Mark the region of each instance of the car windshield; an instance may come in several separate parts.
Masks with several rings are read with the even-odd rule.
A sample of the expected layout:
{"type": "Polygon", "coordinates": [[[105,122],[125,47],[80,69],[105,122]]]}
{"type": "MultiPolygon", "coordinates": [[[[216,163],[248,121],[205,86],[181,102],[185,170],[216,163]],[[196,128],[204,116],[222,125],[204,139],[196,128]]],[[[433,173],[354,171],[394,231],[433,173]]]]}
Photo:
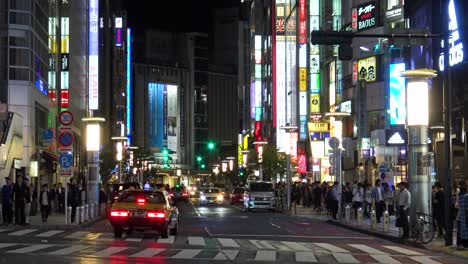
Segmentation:
{"type": "Polygon", "coordinates": [[[202,189],[201,192],[206,193],[219,193],[219,189],[215,189],[211,188],[209,189],[202,189]]]}
{"type": "Polygon", "coordinates": [[[140,188],[139,184],[135,183],[128,183],[124,184],[114,184],[113,186],[113,190],[118,192],[126,190],[132,187],[135,189],[140,189],[140,188]]]}
{"type": "Polygon", "coordinates": [[[118,201],[119,202],[136,202],[138,198],[139,199],[144,198],[146,202],[163,204],[165,203],[165,199],[164,195],[160,192],[149,192],[147,191],[143,192],[139,191],[137,192],[124,192],[120,197],[118,201]]]}
{"type": "Polygon", "coordinates": [[[262,183],[259,182],[255,183],[251,183],[250,186],[250,191],[259,192],[272,192],[273,190],[273,185],[270,183],[262,183]]]}

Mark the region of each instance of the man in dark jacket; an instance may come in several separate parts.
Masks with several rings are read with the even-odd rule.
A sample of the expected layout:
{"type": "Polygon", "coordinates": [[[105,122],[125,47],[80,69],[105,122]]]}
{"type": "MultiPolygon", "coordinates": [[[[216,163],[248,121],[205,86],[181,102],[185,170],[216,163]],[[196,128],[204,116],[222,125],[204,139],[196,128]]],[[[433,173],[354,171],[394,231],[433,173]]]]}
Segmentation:
{"type": "Polygon", "coordinates": [[[15,206],[15,224],[18,225],[25,225],[25,209],[26,203],[27,187],[25,183],[23,182],[23,178],[22,176],[18,176],[16,180],[16,182],[13,188],[13,195],[15,206]]]}
{"type": "Polygon", "coordinates": [[[12,203],[13,187],[12,185],[9,177],[5,178],[6,183],[2,188],[1,192],[2,196],[2,216],[4,225],[8,225],[12,223],[13,214],[12,209],[12,203]]]}
{"type": "Polygon", "coordinates": [[[76,214],[76,210],[79,204],[81,196],[77,186],[76,187],[76,183],[75,179],[72,179],[70,184],[69,187],[69,193],[68,200],[69,204],[71,207],[71,222],[74,223],[76,214]]]}
{"type": "Polygon", "coordinates": [[[438,234],[439,238],[444,236],[445,226],[445,222],[444,220],[445,216],[444,207],[445,209],[444,203],[445,199],[444,198],[444,192],[442,188],[442,185],[438,182],[436,182],[434,187],[435,195],[433,201],[433,215],[438,227],[438,234]]]}
{"type": "Polygon", "coordinates": [[[58,206],[58,210],[60,213],[64,213],[65,207],[65,192],[64,188],[63,188],[61,183],[58,183],[56,191],[56,194],[58,206]]]}

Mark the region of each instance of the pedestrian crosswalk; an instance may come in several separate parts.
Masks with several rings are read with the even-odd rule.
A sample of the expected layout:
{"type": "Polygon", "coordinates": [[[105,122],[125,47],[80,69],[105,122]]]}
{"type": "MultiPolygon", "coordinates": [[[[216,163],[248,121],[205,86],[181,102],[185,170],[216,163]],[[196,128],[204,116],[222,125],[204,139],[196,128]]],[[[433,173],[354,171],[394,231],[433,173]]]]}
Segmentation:
{"type": "Polygon", "coordinates": [[[441,259],[401,246],[371,245],[357,244],[344,244],[334,245],[327,243],[308,243],[285,241],[247,240],[241,240],[222,238],[217,238],[219,244],[214,247],[209,247],[209,242],[200,247],[200,241],[205,237],[185,237],[185,242],[194,241],[196,245],[191,247],[175,244],[171,247],[154,243],[145,244],[101,243],[82,244],[72,243],[55,244],[35,243],[0,243],[0,255],[7,254],[40,254],[58,256],[91,256],[99,258],[119,257],[134,258],[162,258],[191,260],[215,260],[238,261],[293,263],[373,263],[390,264],[409,263],[438,264],[441,259]],[[246,243],[249,247],[245,248],[246,243]]]}

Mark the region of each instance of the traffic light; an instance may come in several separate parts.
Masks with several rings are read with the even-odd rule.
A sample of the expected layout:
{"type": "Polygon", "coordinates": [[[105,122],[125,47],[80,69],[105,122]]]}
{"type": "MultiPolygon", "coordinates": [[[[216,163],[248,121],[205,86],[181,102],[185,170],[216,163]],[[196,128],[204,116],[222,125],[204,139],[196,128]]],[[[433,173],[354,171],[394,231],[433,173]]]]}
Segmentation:
{"type": "Polygon", "coordinates": [[[214,150],[216,146],[214,142],[210,141],[211,142],[208,142],[207,146],[209,150],[214,150]]]}
{"type": "Polygon", "coordinates": [[[163,155],[166,156],[169,154],[169,150],[167,149],[163,149],[162,152],[163,155]]]}
{"type": "Polygon", "coordinates": [[[202,161],[202,157],[201,156],[197,156],[196,158],[197,162],[201,162],[202,161]]]}
{"type": "Polygon", "coordinates": [[[206,165],[205,167],[205,164],[201,164],[201,167],[200,165],[201,169],[205,169],[206,165]]]}

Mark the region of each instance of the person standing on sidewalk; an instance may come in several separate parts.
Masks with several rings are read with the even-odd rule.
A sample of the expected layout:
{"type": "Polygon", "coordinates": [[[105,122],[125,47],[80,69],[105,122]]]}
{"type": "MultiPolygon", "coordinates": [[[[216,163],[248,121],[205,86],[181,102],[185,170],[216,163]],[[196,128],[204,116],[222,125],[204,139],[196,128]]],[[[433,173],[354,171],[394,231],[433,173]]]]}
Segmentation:
{"type": "Polygon", "coordinates": [[[24,182],[26,187],[25,194],[25,223],[26,225],[30,225],[30,217],[32,198],[32,193],[30,181],[28,177],[25,177],[24,182]]]}
{"type": "Polygon", "coordinates": [[[337,215],[339,207],[339,201],[338,188],[338,184],[340,184],[336,181],[335,181],[333,186],[330,191],[330,195],[331,209],[332,216],[334,220],[337,220],[337,215]]]}
{"type": "Polygon", "coordinates": [[[444,200],[445,202],[444,196],[444,192],[442,188],[442,185],[438,182],[436,182],[434,186],[434,191],[435,193],[433,201],[433,215],[437,225],[438,235],[439,239],[444,237],[445,224],[444,217],[445,219],[444,200]]]}
{"type": "Polygon", "coordinates": [[[51,195],[49,191],[48,192],[48,188],[47,184],[45,184],[42,186],[42,190],[39,196],[39,200],[40,204],[42,221],[44,222],[48,222],[47,221],[51,206],[51,195]]]}
{"type": "Polygon", "coordinates": [[[461,244],[462,245],[464,249],[468,249],[468,193],[463,194],[459,196],[459,210],[460,214],[459,223],[459,228],[461,244]]]}
{"type": "Polygon", "coordinates": [[[5,177],[5,184],[2,188],[1,192],[2,196],[2,214],[3,224],[7,226],[12,223],[13,214],[12,209],[12,205],[13,187],[12,185],[9,177],[5,177]]]}
{"type": "Polygon", "coordinates": [[[60,213],[64,213],[65,211],[65,192],[64,188],[63,188],[61,183],[58,183],[56,193],[57,196],[58,210],[60,213]]]}
{"type": "Polygon", "coordinates": [[[80,202],[81,198],[80,192],[79,191],[76,185],[76,183],[75,179],[72,179],[70,183],[69,190],[69,203],[71,207],[71,222],[73,223],[75,222],[76,210],[80,202]]]}
{"type": "Polygon", "coordinates": [[[402,225],[403,231],[403,237],[401,238],[405,239],[409,238],[409,229],[408,214],[408,210],[411,205],[411,194],[408,190],[408,183],[404,182],[401,182],[399,186],[401,191],[400,190],[399,205],[399,217],[402,225]]]}
{"type": "Polygon", "coordinates": [[[25,212],[26,198],[27,192],[26,190],[27,188],[23,180],[22,176],[18,176],[16,180],[16,182],[13,187],[13,198],[15,206],[15,224],[18,225],[25,225],[25,212]]]}
{"type": "Polygon", "coordinates": [[[380,179],[378,179],[375,184],[375,188],[372,191],[372,197],[375,203],[376,213],[377,223],[381,223],[381,217],[382,217],[385,205],[383,192],[380,179]]]}
{"type": "Polygon", "coordinates": [[[358,208],[362,208],[363,204],[364,194],[364,190],[361,183],[358,183],[353,189],[353,206],[355,213],[355,217],[357,220],[357,214],[358,208]]]}

